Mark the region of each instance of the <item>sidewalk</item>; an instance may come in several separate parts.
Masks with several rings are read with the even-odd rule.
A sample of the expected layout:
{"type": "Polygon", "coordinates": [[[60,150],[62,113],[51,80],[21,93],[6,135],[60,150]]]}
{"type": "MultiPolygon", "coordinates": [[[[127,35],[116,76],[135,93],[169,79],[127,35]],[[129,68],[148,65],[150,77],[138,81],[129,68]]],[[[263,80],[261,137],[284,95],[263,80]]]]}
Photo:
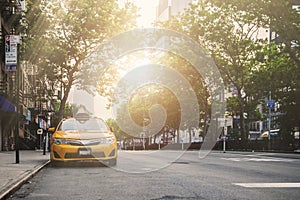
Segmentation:
{"type": "Polygon", "coordinates": [[[16,165],[15,152],[13,151],[6,151],[0,152],[0,200],[7,198],[12,193],[20,187],[24,183],[41,169],[49,163],[49,152],[46,152],[46,155],[43,155],[43,151],[25,150],[27,151],[19,150],[20,163],[16,165]]]}

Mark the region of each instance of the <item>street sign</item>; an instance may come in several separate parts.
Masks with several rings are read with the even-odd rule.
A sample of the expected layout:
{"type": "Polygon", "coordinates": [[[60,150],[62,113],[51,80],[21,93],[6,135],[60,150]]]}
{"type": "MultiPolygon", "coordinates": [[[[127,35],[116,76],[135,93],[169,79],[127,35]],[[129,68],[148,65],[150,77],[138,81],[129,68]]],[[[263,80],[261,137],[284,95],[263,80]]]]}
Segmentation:
{"type": "Polygon", "coordinates": [[[20,42],[20,37],[17,35],[9,35],[5,36],[5,70],[8,71],[16,71],[17,69],[17,46],[20,42]]]}
{"type": "Polygon", "coordinates": [[[227,126],[225,126],[224,129],[224,135],[227,136],[227,132],[228,132],[227,126]]]}
{"type": "Polygon", "coordinates": [[[267,108],[274,109],[275,107],[275,101],[273,100],[267,100],[266,102],[267,108]]]}
{"type": "Polygon", "coordinates": [[[221,127],[228,126],[233,127],[233,119],[230,115],[229,117],[223,118],[218,118],[218,123],[220,128],[221,127]],[[226,126],[225,124],[226,122],[226,126]]]}
{"type": "Polygon", "coordinates": [[[299,140],[300,136],[299,132],[294,132],[294,139],[299,140]]]}

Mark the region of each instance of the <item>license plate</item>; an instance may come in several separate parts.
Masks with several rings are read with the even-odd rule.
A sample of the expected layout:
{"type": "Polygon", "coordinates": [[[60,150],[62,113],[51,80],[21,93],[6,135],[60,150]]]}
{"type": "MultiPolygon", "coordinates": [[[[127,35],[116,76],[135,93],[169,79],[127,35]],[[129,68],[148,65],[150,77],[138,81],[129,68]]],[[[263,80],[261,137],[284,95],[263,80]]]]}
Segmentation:
{"type": "Polygon", "coordinates": [[[91,150],[79,150],[79,155],[91,155],[91,150]]]}

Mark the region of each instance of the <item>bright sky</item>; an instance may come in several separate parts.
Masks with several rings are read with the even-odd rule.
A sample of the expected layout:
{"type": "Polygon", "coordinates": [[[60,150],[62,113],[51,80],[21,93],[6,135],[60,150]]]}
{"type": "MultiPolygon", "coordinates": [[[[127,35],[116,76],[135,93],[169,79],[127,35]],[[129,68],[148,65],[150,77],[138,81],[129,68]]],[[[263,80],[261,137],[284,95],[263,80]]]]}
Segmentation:
{"type": "Polygon", "coordinates": [[[153,23],[155,20],[156,16],[156,12],[157,0],[133,0],[133,1],[139,9],[140,8],[139,13],[141,16],[138,20],[138,25],[142,27],[147,27],[152,26],[151,23],[153,23]]]}

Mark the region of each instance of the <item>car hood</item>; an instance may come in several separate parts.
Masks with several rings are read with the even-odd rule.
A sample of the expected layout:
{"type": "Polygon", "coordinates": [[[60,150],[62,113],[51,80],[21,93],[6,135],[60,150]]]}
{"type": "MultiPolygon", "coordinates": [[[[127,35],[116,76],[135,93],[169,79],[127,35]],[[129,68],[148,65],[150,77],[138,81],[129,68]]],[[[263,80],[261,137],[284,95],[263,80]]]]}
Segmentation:
{"type": "Polygon", "coordinates": [[[114,135],[114,134],[110,132],[106,132],[88,131],[58,131],[52,136],[58,138],[75,139],[94,139],[105,137],[113,137],[114,135]]]}

